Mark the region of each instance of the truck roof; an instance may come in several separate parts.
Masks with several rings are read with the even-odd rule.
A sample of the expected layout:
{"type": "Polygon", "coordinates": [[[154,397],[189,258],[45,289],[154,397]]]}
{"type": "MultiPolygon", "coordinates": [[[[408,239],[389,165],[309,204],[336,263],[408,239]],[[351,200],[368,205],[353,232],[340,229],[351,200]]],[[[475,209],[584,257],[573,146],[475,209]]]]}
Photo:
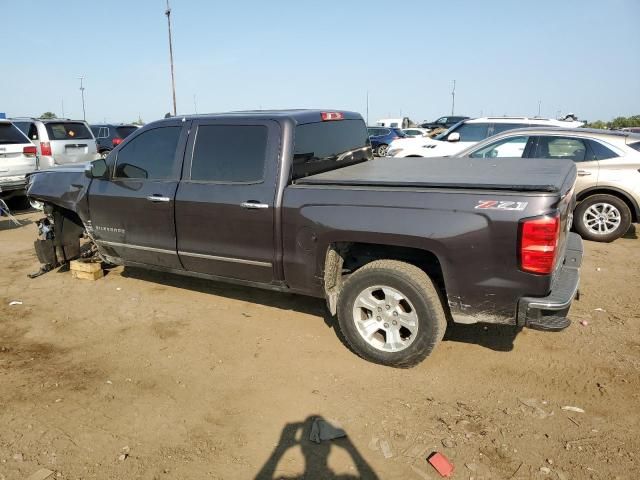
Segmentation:
{"type": "MultiPolygon", "coordinates": [[[[284,110],[251,110],[189,115],[179,115],[164,120],[169,120],[177,118],[185,118],[193,120],[198,119],[240,118],[282,119],[292,119],[298,124],[313,123],[322,121],[321,114],[324,112],[337,112],[342,114],[345,120],[361,120],[362,116],[358,113],[354,112],[334,109],[288,109],[284,110]]],[[[157,122],[162,122],[162,119],[157,122]]]]}
{"type": "Polygon", "coordinates": [[[567,181],[575,182],[576,168],[573,161],[568,160],[505,158],[481,159],[444,157],[422,158],[406,157],[408,158],[381,158],[307,177],[297,180],[296,184],[326,185],[381,186],[430,187],[499,190],[552,192],[561,193],[567,181]]]}

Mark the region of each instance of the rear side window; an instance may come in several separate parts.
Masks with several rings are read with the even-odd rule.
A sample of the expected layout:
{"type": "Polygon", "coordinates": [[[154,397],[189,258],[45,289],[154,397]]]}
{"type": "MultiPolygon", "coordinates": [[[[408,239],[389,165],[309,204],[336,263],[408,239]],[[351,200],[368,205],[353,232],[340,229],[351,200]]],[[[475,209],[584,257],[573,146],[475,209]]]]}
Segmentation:
{"type": "Polygon", "coordinates": [[[129,126],[124,126],[120,127],[116,127],[116,131],[119,137],[124,139],[125,138],[129,135],[137,130],[137,127],[129,126]]]}
{"type": "Polygon", "coordinates": [[[371,146],[363,120],[343,120],[297,125],[295,135],[295,145],[292,172],[292,180],[296,179],[373,159],[371,146]]]}
{"type": "Polygon", "coordinates": [[[160,127],[142,133],[127,144],[118,153],[115,172],[115,178],[162,180],[175,179],[174,167],[175,155],[182,127],[160,127]]]}
{"type": "Polygon", "coordinates": [[[92,135],[88,128],[83,123],[77,122],[49,122],[45,125],[49,136],[49,140],[88,140],[93,139],[92,135]]]}
{"type": "Polygon", "coordinates": [[[582,139],[566,137],[546,136],[540,136],[538,142],[536,153],[533,157],[539,158],[562,159],[567,159],[575,161],[585,161],[587,158],[587,151],[585,143],[582,139]]]}
{"type": "Polygon", "coordinates": [[[255,183],[263,180],[267,145],[268,131],[267,127],[262,125],[199,125],[197,132],[191,167],[191,180],[230,183],[255,183]]]}
{"type": "Polygon", "coordinates": [[[596,160],[604,160],[612,158],[618,157],[618,155],[610,149],[606,147],[599,142],[591,140],[589,140],[589,143],[594,155],[596,160]]]}
{"type": "Polygon", "coordinates": [[[30,143],[26,137],[17,127],[10,123],[6,123],[2,122],[4,123],[0,123],[0,144],[4,145],[11,144],[19,144],[30,143]]]}
{"type": "Polygon", "coordinates": [[[493,126],[492,136],[502,132],[518,128],[522,128],[528,126],[525,124],[520,124],[512,123],[514,124],[506,123],[495,123],[493,126]]]}

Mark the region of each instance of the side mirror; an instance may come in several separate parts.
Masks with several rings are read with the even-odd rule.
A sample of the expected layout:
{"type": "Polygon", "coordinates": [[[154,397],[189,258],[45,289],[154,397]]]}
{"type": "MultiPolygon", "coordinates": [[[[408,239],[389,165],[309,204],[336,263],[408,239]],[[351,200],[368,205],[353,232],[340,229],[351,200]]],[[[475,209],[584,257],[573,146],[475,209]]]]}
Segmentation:
{"type": "Polygon", "coordinates": [[[460,141],[460,134],[457,132],[453,132],[448,135],[447,140],[449,142],[456,142],[460,141]]]}
{"type": "Polygon", "coordinates": [[[93,161],[86,165],[85,170],[85,175],[89,178],[106,178],[108,173],[108,167],[104,159],[99,159],[93,161]]]}

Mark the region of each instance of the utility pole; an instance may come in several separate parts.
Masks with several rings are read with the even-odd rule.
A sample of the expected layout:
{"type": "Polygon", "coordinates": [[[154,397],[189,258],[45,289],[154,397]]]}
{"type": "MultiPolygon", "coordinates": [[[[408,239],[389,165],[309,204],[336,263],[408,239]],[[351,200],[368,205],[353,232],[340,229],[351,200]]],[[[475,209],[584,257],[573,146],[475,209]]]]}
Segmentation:
{"type": "Polygon", "coordinates": [[[367,89],[366,96],[366,125],[369,126],[369,92],[367,89]]]}
{"type": "Polygon", "coordinates": [[[541,115],[541,100],[539,100],[538,103],[538,115],[536,116],[540,117],[541,115]]]}
{"type": "Polygon", "coordinates": [[[171,21],[170,17],[171,13],[171,9],[169,5],[169,0],[167,0],[167,7],[165,13],[167,17],[168,25],[169,45],[170,61],[171,76],[172,86],[173,111],[174,116],[178,115],[177,114],[176,100],[175,87],[174,66],[173,57],[172,40],[171,21]]]}
{"type": "Polygon", "coordinates": [[[86,118],[85,101],[84,93],[85,87],[84,89],[83,83],[84,75],[83,75],[79,77],[80,83],[80,89],[82,98],[83,118],[86,122],[86,118]]]}
{"type": "Polygon", "coordinates": [[[194,108],[195,114],[198,114],[197,104],[196,100],[196,96],[194,93],[193,98],[194,108]]]}
{"type": "Polygon", "coordinates": [[[65,118],[64,107],[64,99],[62,96],[61,101],[61,107],[62,113],[61,117],[64,118],[65,118]]]}
{"type": "Polygon", "coordinates": [[[452,97],[452,106],[451,113],[452,117],[454,115],[455,101],[455,94],[456,80],[453,80],[453,88],[451,93],[452,97]]]}

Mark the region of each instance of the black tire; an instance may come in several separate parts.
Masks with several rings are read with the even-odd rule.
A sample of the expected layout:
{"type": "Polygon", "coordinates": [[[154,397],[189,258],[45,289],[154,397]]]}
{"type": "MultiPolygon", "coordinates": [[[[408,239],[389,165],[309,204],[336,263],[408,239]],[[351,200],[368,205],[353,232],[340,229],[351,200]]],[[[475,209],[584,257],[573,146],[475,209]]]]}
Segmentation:
{"type": "Polygon", "coordinates": [[[623,236],[628,230],[631,224],[631,212],[627,204],[622,200],[615,196],[607,194],[596,194],[586,198],[579,203],[574,212],[574,229],[583,239],[600,242],[611,242],[623,236]],[[620,214],[620,223],[616,229],[608,233],[597,233],[590,229],[585,220],[585,214],[589,208],[598,204],[610,205],[616,208],[620,214]]]}
{"type": "Polygon", "coordinates": [[[378,260],[365,265],[349,276],[339,294],[337,309],[340,333],[351,349],[364,359],[387,366],[406,368],[414,366],[426,358],[443,338],[447,324],[443,302],[435,286],[427,274],[416,266],[395,260],[378,260]],[[391,352],[376,348],[365,340],[358,331],[353,313],[354,303],[364,289],[377,285],[388,286],[402,293],[411,303],[415,309],[418,320],[418,328],[412,343],[402,350],[391,352]]]}
{"type": "Polygon", "coordinates": [[[388,149],[388,145],[386,144],[381,144],[377,147],[376,151],[376,155],[380,157],[385,157],[388,149]]]}

